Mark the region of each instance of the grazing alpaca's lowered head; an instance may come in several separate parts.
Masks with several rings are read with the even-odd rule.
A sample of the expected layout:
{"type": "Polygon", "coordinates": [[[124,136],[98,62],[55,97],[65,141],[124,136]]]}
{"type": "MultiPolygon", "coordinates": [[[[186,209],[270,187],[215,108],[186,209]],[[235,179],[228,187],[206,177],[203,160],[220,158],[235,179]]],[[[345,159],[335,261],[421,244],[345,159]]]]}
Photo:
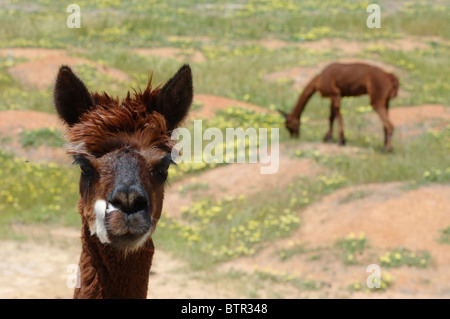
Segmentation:
{"type": "Polygon", "coordinates": [[[146,298],[150,270],[154,248],[151,236],[161,215],[164,193],[164,186],[172,159],[171,154],[174,143],[169,136],[186,116],[193,98],[192,76],[190,67],[185,65],[163,86],[152,90],[151,79],[143,92],[135,91],[134,98],[128,93],[125,99],[112,98],[105,93],[90,93],[80,79],[66,66],[61,67],[57,76],[54,93],[55,107],[60,117],[67,125],[68,152],[81,168],[79,210],[82,220],[82,250],[80,260],[80,287],[75,288],[74,298],[146,298]]]}

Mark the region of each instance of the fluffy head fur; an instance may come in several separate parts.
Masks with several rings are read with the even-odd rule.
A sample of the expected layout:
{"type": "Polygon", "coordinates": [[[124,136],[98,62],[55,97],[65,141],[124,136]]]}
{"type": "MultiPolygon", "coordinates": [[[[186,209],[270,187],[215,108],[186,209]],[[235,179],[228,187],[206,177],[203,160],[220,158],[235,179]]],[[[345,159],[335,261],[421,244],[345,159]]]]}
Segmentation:
{"type": "Polygon", "coordinates": [[[80,116],[79,122],[70,127],[66,135],[69,142],[68,147],[68,152],[73,155],[78,154],[83,154],[98,157],[117,149],[127,146],[140,149],[144,149],[152,147],[157,147],[169,152],[173,146],[169,136],[165,119],[161,114],[152,110],[158,95],[159,89],[151,90],[151,82],[143,93],[135,93],[133,100],[128,92],[127,98],[121,101],[117,98],[111,98],[105,93],[101,94],[95,93],[92,96],[96,106],[93,110],[86,112],[80,116]]]}

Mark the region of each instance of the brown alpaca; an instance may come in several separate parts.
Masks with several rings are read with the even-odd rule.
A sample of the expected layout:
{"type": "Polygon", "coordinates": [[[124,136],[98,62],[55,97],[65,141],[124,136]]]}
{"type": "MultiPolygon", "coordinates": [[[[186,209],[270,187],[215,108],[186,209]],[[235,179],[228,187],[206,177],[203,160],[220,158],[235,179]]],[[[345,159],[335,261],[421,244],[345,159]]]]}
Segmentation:
{"type": "Polygon", "coordinates": [[[389,101],[397,95],[399,84],[398,78],[393,74],[388,73],[375,66],[359,63],[348,64],[334,63],[329,65],[319,74],[312,79],[307,85],[300,96],[296,105],[293,109],[290,114],[279,111],[286,118],[286,127],[289,131],[292,137],[298,137],[300,128],[300,118],[310,97],[318,90],[323,97],[328,97],[331,99],[329,123],[329,129],[324,138],[324,141],[331,141],[332,137],[332,129],[334,120],[337,116],[339,123],[339,145],[345,145],[344,129],[343,120],[340,110],[341,97],[368,94],[370,98],[370,103],[381,119],[384,127],[384,151],[392,151],[391,140],[394,128],[388,116],[389,101]]]}
{"type": "Polygon", "coordinates": [[[146,298],[150,268],[155,247],[151,238],[161,214],[164,194],[164,188],[169,166],[172,162],[171,153],[174,144],[170,137],[171,131],[177,127],[187,114],[192,101],[193,93],[191,69],[185,64],[163,87],[152,90],[150,80],[144,92],[134,92],[134,98],[128,93],[124,100],[109,97],[106,93],[89,93],[82,81],[66,66],[61,67],[57,76],[54,94],[55,105],[59,115],[67,125],[68,153],[74,157],[75,162],[81,167],[79,211],[82,221],[81,237],[82,249],[80,260],[80,287],[75,289],[74,298],[146,298]]]}

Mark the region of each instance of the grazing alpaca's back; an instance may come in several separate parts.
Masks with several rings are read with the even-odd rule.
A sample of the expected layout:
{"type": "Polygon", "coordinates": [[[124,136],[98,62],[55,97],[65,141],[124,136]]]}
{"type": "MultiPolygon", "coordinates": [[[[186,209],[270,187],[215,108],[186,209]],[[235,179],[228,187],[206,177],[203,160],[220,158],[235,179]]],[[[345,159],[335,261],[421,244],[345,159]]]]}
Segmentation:
{"type": "Polygon", "coordinates": [[[325,136],[323,141],[330,141],[332,138],[332,130],[334,119],[338,118],[340,128],[339,133],[339,143],[344,146],[345,142],[343,120],[340,110],[341,97],[352,96],[357,96],[365,94],[369,95],[371,105],[378,114],[383,124],[385,137],[384,148],[387,151],[392,150],[391,138],[393,133],[394,128],[388,117],[389,100],[397,96],[399,85],[398,78],[393,74],[388,73],[375,66],[361,63],[346,64],[334,63],[327,66],[321,73],[316,76],[308,83],[300,96],[296,105],[289,115],[281,111],[286,120],[286,126],[292,137],[298,137],[300,130],[300,119],[308,101],[313,94],[318,91],[324,97],[328,97],[331,99],[329,124],[329,130],[325,136]]]}
{"type": "Polygon", "coordinates": [[[67,124],[68,152],[81,168],[79,211],[82,221],[81,237],[82,249],[80,260],[80,287],[75,289],[74,298],[146,298],[150,268],[154,251],[152,236],[161,215],[165,183],[169,166],[172,162],[171,153],[174,144],[170,137],[172,130],[176,128],[187,114],[193,97],[191,68],[185,64],[162,88],[152,90],[150,81],[144,92],[136,92],[134,98],[128,93],[126,98],[121,100],[112,98],[106,94],[90,93],[80,79],[66,66],[61,67],[57,76],[54,94],[55,106],[60,117],[67,124]]]}

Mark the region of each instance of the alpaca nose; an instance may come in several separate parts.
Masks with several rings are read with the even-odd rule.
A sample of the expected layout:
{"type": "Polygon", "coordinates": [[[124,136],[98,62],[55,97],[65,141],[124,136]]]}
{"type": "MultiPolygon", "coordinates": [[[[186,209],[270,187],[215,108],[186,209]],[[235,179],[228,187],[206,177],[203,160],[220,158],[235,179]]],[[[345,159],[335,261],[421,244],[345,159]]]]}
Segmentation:
{"type": "Polygon", "coordinates": [[[145,191],[139,186],[133,185],[129,186],[116,186],[111,192],[108,197],[108,202],[116,208],[120,209],[123,213],[132,214],[144,210],[148,208],[148,197],[145,191]]]}

